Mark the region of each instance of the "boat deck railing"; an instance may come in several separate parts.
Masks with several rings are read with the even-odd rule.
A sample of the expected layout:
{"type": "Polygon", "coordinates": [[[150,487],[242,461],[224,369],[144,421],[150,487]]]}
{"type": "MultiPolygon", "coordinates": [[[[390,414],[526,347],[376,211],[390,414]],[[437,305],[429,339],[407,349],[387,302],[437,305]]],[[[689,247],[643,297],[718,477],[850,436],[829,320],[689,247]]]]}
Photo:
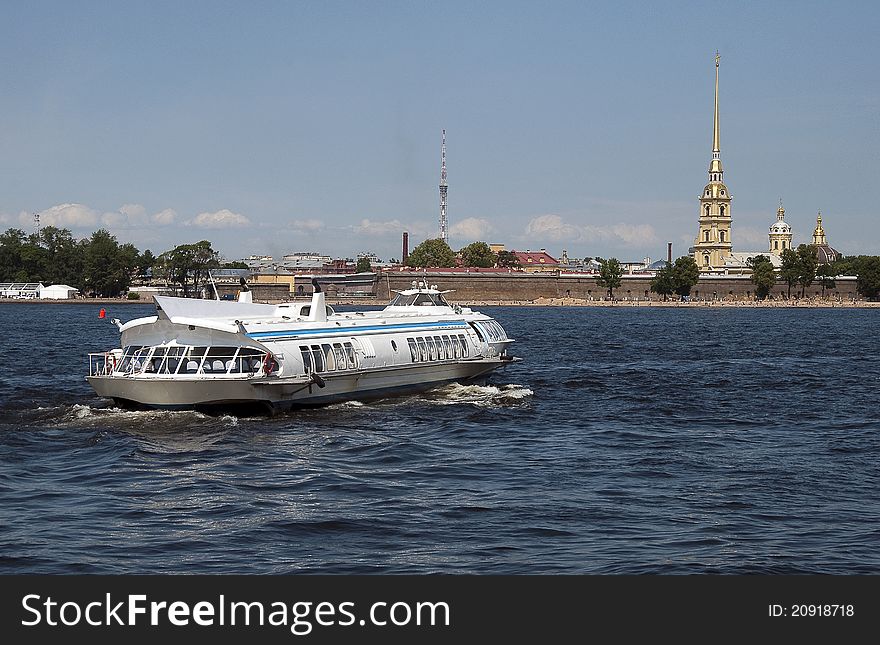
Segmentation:
{"type": "Polygon", "coordinates": [[[262,376],[277,372],[283,359],[282,355],[265,352],[240,355],[236,352],[225,354],[213,354],[206,356],[153,356],[147,353],[125,357],[115,352],[88,353],[90,376],[148,376],[153,375],[157,377],[182,376],[227,377],[225,376],[246,377],[262,376]]]}

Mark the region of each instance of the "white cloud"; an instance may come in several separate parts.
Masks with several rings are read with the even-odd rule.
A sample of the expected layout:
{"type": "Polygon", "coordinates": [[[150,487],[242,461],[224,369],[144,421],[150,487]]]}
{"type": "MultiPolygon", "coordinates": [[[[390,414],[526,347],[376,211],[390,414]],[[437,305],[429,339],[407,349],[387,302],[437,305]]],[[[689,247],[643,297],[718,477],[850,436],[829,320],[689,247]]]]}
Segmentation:
{"type": "Polygon", "coordinates": [[[573,240],[580,239],[580,232],[576,226],[564,222],[560,216],[553,214],[546,214],[534,218],[530,220],[526,227],[526,237],[535,238],[541,240],[554,241],[573,240]]]}
{"type": "Polygon", "coordinates": [[[659,239],[653,227],[647,224],[634,225],[626,223],[618,223],[607,227],[596,227],[597,231],[597,239],[601,240],[608,239],[619,239],[624,245],[636,247],[640,247],[658,244],[659,239]]]}
{"type": "Polygon", "coordinates": [[[11,222],[11,218],[7,215],[2,213],[0,213],[0,224],[6,225],[7,224],[11,222]]]}
{"type": "MultiPolygon", "coordinates": [[[[39,213],[41,226],[54,226],[60,228],[79,228],[94,227],[98,222],[100,218],[98,213],[92,209],[82,204],[66,203],[51,207],[39,213]]],[[[19,223],[23,226],[33,226],[33,214],[22,212],[19,216],[19,223]]]]}
{"type": "Polygon", "coordinates": [[[734,250],[746,249],[747,250],[762,250],[768,248],[769,244],[769,236],[766,230],[763,231],[755,228],[734,226],[731,232],[731,236],[734,246],[734,250]]]}
{"type": "Polygon", "coordinates": [[[151,219],[154,224],[161,225],[163,226],[173,224],[177,216],[175,209],[167,208],[153,215],[151,219]]]}
{"type": "Polygon", "coordinates": [[[659,239],[653,226],[646,224],[640,224],[636,225],[623,222],[599,226],[593,225],[579,226],[565,221],[557,214],[545,214],[531,219],[528,223],[525,230],[526,238],[541,242],[547,241],[556,242],[562,241],[615,243],[623,246],[636,247],[643,247],[657,244],[659,239]]]}
{"type": "Polygon", "coordinates": [[[488,220],[480,218],[467,218],[456,222],[450,227],[449,232],[450,237],[457,239],[474,240],[484,240],[494,229],[488,220]]]}
{"type": "Polygon", "coordinates": [[[380,221],[374,221],[366,218],[361,220],[360,224],[350,227],[355,233],[374,236],[377,235],[384,235],[392,233],[401,233],[408,228],[398,220],[380,221]]]}
{"type": "Polygon", "coordinates": [[[105,226],[116,228],[137,228],[145,226],[148,222],[145,208],[138,204],[125,204],[116,212],[112,212],[104,213],[101,217],[101,223],[105,226]]]}
{"type": "Polygon", "coordinates": [[[294,220],[292,223],[292,228],[297,231],[311,233],[317,232],[323,230],[325,225],[323,221],[316,219],[307,219],[305,220],[294,220]]]}
{"type": "Polygon", "coordinates": [[[201,213],[187,223],[189,225],[201,228],[210,229],[239,228],[251,225],[250,221],[247,217],[233,212],[227,209],[223,209],[212,213],[207,212],[201,213]]]}

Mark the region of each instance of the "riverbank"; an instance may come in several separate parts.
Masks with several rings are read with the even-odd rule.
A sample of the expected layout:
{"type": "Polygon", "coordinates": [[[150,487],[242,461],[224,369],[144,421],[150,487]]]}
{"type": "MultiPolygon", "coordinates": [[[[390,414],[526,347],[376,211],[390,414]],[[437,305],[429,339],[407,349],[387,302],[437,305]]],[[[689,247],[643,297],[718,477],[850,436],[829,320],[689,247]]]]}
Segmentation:
{"type": "MultiPolygon", "coordinates": [[[[716,300],[683,302],[676,300],[662,301],[640,300],[594,300],[571,298],[538,298],[534,300],[507,300],[501,299],[461,301],[456,304],[471,307],[503,306],[544,307],[661,307],[684,308],[703,307],[726,308],[732,307],[771,308],[879,308],[880,303],[860,300],[848,301],[813,299],[772,300],[756,301],[716,300]]],[[[0,298],[0,304],[47,304],[51,305],[80,304],[104,306],[109,305],[138,305],[153,304],[152,299],[136,300],[106,298],[78,299],[20,299],[0,298]]],[[[328,299],[326,303],[336,306],[354,306],[383,307],[387,303],[374,299],[328,299]]],[[[279,304],[283,301],[260,301],[266,304],[279,304]]],[[[295,302],[307,302],[307,300],[298,300],[295,302]]]]}
{"type": "Polygon", "coordinates": [[[669,307],[674,308],[705,307],[792,308],[873,308],[880,307],[880,302],[872,302],[859,300],[853,301],[821,300],[803,299],[799,300],[727,301],[722,300],[692,301],[685,302],[676,300],[662,301],[640,300],[592,300],[569,298],[539,298],[531,301],[485,300],[459,304],[475,307],[486,306],[558,306],[581,307],[669,307]]]}

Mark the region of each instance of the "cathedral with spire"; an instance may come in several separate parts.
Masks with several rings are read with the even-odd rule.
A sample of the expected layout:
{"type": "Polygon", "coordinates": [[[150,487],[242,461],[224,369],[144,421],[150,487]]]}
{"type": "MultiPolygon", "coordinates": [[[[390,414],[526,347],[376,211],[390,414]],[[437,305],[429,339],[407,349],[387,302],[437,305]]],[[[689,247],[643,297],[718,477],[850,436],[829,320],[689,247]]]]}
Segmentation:
{"type": "MultiPolygon", "coordinates": [[[[731,195],[724,181],[722,162],[720,156],[719,101],[719,78],[720,56],[716,51],[715,60],[715,78],[712,158],[708,170],[708,181],[699,198],[699,230],[694,245],[690,250],[699,268],[701,273],[726,275],[750,273],[749,260],[759,255],[767,256],[776,268],[782,265],[782,252],[793,248],[793,229],[785,220],[785,210],[781,201],[776,214],[776,221],[769,226],[769,245],[767,251],[733,251],[732,228],[731,195]]],[[[840,253],[828,245],[822,225],[822,218],[819,212],[812,242],[815,247],[820,264],[829,263],[840,257],[840,253]]]]}
{"type": "Polygon", "coordinates": [[[708,171],[708,181],[700,197],[699,232],[693,248],[694,258],[701,270],[708,271],[722,267],[732,251],[731,230],[731,197],[727,188],[723,181],[723,169],[720,157],[719,108],[719,71],[720,55],[716,52],[715,63],[715,91],[712,159],[708,171]]]}

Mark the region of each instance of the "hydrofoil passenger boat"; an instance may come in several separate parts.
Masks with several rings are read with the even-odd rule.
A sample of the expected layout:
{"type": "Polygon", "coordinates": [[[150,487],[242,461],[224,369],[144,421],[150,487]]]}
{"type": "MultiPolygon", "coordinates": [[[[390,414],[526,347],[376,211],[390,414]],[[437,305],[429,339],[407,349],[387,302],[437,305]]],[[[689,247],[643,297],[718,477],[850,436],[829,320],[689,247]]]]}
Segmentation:
{"type": "Polygon", "coordinates": [[[483,382],[492,371],[518,360],[508,353],[512,341],[497,321],[470,308],[450,305],[436,286],[413,282],[413,288],[398,292],[391,303],[380,311],[335,312],[328,304],[317,282],[310,303],[254,304],[245,284],[237,301],[203,300],[156,296],[157,315],[117,324],[121,333],[121,348],[89,355],[89,382],[97,394],[125,407],[171,409],[212,409],[256,405],[271,413],[295,406],[319,405],[346,400],[376,398],[393,394],[422,391],[450,382],[483,382]]]}

